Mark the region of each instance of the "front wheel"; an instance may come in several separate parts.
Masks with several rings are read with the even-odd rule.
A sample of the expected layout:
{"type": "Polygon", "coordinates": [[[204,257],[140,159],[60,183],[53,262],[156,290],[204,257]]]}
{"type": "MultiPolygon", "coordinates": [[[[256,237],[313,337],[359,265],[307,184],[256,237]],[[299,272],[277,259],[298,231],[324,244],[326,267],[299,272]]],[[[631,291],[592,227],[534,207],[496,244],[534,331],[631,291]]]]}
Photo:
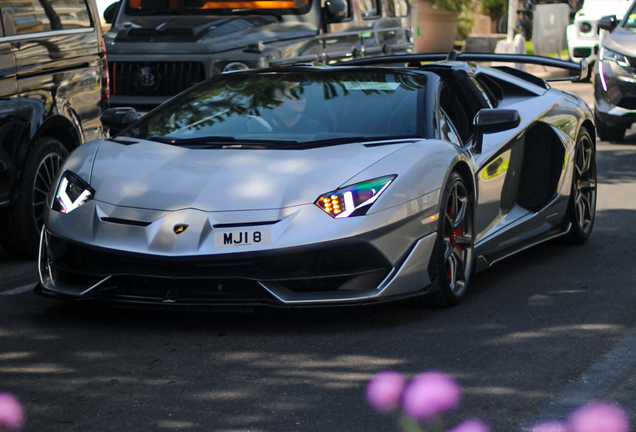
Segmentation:
{"type": "Polygon", "coordinates": [[[571,243],[577,244],[581,244],[585,242],[591,234],[595,218],[596,202],[596,190],[597,178],[595,156],[595,149],[593,141],[590,135],[586,129],[582,129],[577,138],[575,153],[572,190],[568,207],[568,216],[572,226],[568,235],[571,243]]]}
{"type": "Polygon", "coordinates": [[[430,293],[415,300],[420,304],[437,307],[446,307],[458,304],[464,298],[473,268],[473,247],[474,243],[473,234],[473,209],[471,196],[465,183],[459,174],[454,172],[450,177],[444,189],[441,207],[438,222],[437,236],[429,266],[429,275],[432,282],[430,293]]]}

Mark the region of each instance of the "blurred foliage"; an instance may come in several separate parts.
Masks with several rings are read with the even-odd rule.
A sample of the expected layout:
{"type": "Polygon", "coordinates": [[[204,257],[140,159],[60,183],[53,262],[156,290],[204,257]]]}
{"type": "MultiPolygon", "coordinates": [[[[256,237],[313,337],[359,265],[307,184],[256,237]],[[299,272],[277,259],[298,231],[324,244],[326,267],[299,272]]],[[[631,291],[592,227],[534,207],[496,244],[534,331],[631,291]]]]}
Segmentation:
{"type": "Polygon", "coordinates": [[[466,9],[470,9],[473,4],[473,0],[425,0],[431,2],[435,8],[442,9],[451,12],[460,13],[466,9]]]}
{"type": "Polygon", "coordinates": [[[483,15],[487,15],[493,20],[498,20],[504,14],[507,9],[507,0],[481,0],[480,6],[480,10],[483,15]]]}
{"type": "Polygon", "coordinates": [[[462,11],[459,17],[457,33],[457,41],[464,41],[471,32],[474,25],[475,20],[474,16],[474,12],[471,8],[467,8],[462,11]]]}

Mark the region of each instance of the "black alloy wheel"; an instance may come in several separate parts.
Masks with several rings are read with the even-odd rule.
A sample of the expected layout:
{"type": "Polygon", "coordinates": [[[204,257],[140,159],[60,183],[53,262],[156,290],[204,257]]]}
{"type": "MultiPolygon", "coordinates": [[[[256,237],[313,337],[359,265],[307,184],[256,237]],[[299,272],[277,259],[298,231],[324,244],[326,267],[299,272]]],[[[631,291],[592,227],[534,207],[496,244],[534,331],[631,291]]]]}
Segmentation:
{"type": "Polygon", "coordinates": [[[572,226],[569,233],[569,239],[572,243],[579,244],[583,243],[590,237],[595,219],[597,191],[596,152],[594,143],[589,133],[586,129],[581,129],[577,138],[574,161],[572,190],[568,210],[568,216],[572,226]]]}

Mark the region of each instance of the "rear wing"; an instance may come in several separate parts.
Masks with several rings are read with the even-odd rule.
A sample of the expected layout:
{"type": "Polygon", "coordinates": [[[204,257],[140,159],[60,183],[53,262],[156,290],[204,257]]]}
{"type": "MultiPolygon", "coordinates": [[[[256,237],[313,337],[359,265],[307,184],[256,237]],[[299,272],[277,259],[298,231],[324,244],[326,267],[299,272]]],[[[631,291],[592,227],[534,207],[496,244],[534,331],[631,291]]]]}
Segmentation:
{"type": "Polygon", "coordinates": [[[410,54],[363,58],[355,59],[334,64],[342,66],[350,65],[363,66],[369,65],[380,66],[395,66],[418,67],[424,62],[431,62],[449,60],[469,62],[494,62],[524,64],[533,64],[564,69],[576,73],[570,78],[549,78],[544,81],[558,81],[589,82],[589,71],[587,60],[583,58],[579,63],[542,56],[519,54],[475,53],[468,53],[453,51],[446,54],[441,53],[425,54],[410,54]]]}

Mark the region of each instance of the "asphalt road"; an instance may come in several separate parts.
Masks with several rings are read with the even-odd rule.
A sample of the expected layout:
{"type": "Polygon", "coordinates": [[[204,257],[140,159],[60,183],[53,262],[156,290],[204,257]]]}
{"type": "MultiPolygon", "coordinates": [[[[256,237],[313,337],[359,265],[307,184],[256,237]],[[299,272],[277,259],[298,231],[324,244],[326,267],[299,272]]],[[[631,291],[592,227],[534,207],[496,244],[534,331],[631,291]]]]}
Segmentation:
{"type": "MultiPolygon", "coordinates": [[[[554,243],[537,246],[494,265],[491,269],[474,276],[469,295],[460,306],[448,309],[423,309],[407,304],[319,310],[252,313],[137,311],[97,305],[72,305],[34,296],[30,289],[37,279],[36,262],[16,262],[4,258],[0,263],[0,389],[16,393],[25,405],[27,420],[24,431],[304,431],[308,432],[399,431],[395,416],[377,414],[365,403],[365,384],[376,372],[390,368],[411,376],[431,368],[452,374],[463,387],[462,406],[445,417],[447,427],[472,416],[484,419],[494,431],[513,432],[542,415],[566,415],[549,409],[577,389],[584,399],[616,400],[628,408],[634,425],[636,409],[634,342],[636,292],[632,272],[636,258],[632,238],[636,204],[636,131],[632,129],[622,143],[599,143],[597,157],[599,180],[597,216],[594,232],[585,245],[575,247],[554,243]],[[622,359],[621,368],[613,367],[616,358],[622,359]]],[[[559,84],[580,93],[591,95],[590,85],[559,84]]]]}

